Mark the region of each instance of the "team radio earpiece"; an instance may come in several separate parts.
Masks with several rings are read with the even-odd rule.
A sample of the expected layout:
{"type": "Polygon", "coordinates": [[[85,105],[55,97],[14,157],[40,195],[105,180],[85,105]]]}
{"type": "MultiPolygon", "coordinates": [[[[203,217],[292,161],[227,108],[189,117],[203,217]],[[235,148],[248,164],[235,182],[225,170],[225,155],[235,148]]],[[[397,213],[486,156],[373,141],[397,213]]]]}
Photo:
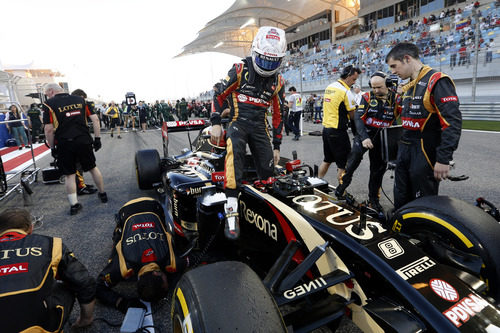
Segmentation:
{"type": "Polygon", "coordinates": [[[381,77],[385,79],[385,84],[387,88],[389,88],[393,87],[393,82],[391,78],[386,74],[385,73],[380,71],[377,71],[370,76],[369,85],[369,87],[372,88],[371,83],[371,78],[375,77],[376,76],[381,77]]]}

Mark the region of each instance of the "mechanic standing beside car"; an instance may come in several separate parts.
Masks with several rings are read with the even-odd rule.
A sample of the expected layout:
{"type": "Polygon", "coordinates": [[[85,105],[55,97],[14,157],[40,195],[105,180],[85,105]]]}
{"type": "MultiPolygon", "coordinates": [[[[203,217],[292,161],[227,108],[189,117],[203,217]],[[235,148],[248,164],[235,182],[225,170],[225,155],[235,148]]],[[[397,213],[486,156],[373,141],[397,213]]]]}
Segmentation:
{"type": "Polygon", "coordinates": [[[431,195],[438,195],[439,181],[448,178],[450,168],[449,164],[458,145],[461,133],[462,117],[459,108],[459,102],[453,81],[450,77],[423,64],[418,57],[420,52],[417,46],[411,43],[404,42],[396,45],[386,56],[386,61],[392,72],[404,80],[409,78],[410,82],[403,87],[401,120],[402,120],[403,131],[398,150],[397,162],[395,172],[394,192],[395,208],[397,209],[416,198],[431,195]]]}
{"type": "Polygon", "coordinates": [[[61,332],[68,319],[76,296],[80,305],[80,316],[73,326],[78,328],[92,324],[95,301],[95,281],[86,269],[65,246],[60,238],[32,234],[33,229],[30,213],[24,209],[8,208],[0,214],[0,274],[0,320],[2,332],[61,332]]]}
{"type": "Polygon", "coordinates": [[[54,156],[58,161],[58,166],[65,177],[65,185],[70,205],[70,216],[78,213],[82,207],[77,198],[75,178],[76,168],[76,163],[80,161],[83,171],[89,171],[99,191],[98,196],[103,203],[107,202],[107,197],[104,187],[102,175],[95,163],[96,160],[92,148],[97,152],[101,147],[99,118],[87,107],[85,100],[81,97],[67,94],[58,84],[50,83],[45,86],[45,93],[49,99],[43,105],[44,114],[43,115],[45,136],[54,156]],[[92,121],[95,139],[91,137],[87,124],[88,117],[92,121]]]}
{"type": "Polygon", "coordinates": [[[351,65],[347,65],[342,71],[340,75],[340,79],[328,86],[325,90],[323,108],[323,130],[322,135],[323,141],[324,159],[319,168],[319,177],[323,178],[326,174],[332,162],[335,162],[337,166],[337,178],[340,182],[345,170],[348,155],[351,149],[348,132],[349,119],[353,120],[355,109],[356,111],[354,96],[350,91],[352,84],[353,86],[362,70],[351,65]]]}
{"type": "Polygon", "coordinates": [[[379,202],[379,193],[383,178],[387,165],[382,156],[381,129],[391,126],[401,111],[401,99],[392,88],[396,88],[391,79],[384,72],[375,72],[371,77],[369,83],[372,91],[362,94],[360,103],[354,116],[354,120],[357,134],[354,139],[353,147],[348,157],[346,167],[346,171],[342,177],[341,181],[335,192],[336,197],[343,197],[346,189],[351,183],[353,174],[360,164],[365,152],[369,149],[370,173],[368,186],[369,190],[369,203],[372,208],[379,212],[383,211],[382,207],[379,202]]]}
{"type": "Polygon", "coordinates": [[[230,239],[237,239],[239,235],[239,227],[237,198],[241,182],[247,142],[253,156],[258,175],[262,180],[272,176],[274,171],[274,166],[279,160],[279,152],[282,136],[282,127],[281,114],[284,101],[284,80],[278,72],[281,63],[286,51],[286,45],[285,33],[282,29],[266,26],[259,29],[253,41],[251,49],[251,55],[232,67],[222,85],[221,89],[214,94],[214,103],[216,112],[212,113],[211,120],[213,125],[211,133],[211,141],[218,143],[222,135],[221,122],[221,115],[224,102],[228,98],[230,109],[230,122],[227,132],[227,153],[225,161],[225,189],[227,200],[225,207],[226,216],[225,231],[225,236],[230,239]],[[266,112],[271,106],[272,112],[272,123],[273,137],[272,144],[267,128],[266,112]]]}

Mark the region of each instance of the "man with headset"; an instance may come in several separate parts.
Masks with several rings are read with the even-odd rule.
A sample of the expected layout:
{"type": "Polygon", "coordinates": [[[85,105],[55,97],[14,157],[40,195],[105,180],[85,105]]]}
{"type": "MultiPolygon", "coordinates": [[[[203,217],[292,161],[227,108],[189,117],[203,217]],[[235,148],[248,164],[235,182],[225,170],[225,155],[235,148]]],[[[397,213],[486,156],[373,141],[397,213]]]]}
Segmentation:
{"type": "Polygon", "coordinates": [[[401,102],[400,97],[393,90],[393,82],[385,73],[378,71],[373,74],[370,79],[369,84],[371,91],[363,94],[361,100],[354,117],[357,134],[354,139],[353,148],[349,155],[345,174],[341,178],[340,185],[336,188],[335,195],[339,198],[345,197],[345,191],[351,182],[354,173],[363,158],[364,153],[369,149],[370,169],[370,173],[368,186],[369,190],[369,202],[371,207],[379,212],[383,211],[379,201],[379,192],[387,164],[382,158],[382,148],[380,132],[383,128],[391,126],[401,111],[401,102]]]}
{"type": "Polygon", "coordinates": [[[355,108],[354,96],[350,91],[351,86],[355,83],[361,71],[352,65],[348,65],[342,71],[339,80],[329,85],[326,89],[324,94],[323,111],[323,134],[322,132],[323,141],[324,159],[319,168],[319,177],[323,178],[326,174],[332,161],[337,164],[337,179],[340,180],[344,172],[347,161],[347,157],[351,149],[349,138],[347,131],[349,123],[349,119],[353,119],[355,108]]]}

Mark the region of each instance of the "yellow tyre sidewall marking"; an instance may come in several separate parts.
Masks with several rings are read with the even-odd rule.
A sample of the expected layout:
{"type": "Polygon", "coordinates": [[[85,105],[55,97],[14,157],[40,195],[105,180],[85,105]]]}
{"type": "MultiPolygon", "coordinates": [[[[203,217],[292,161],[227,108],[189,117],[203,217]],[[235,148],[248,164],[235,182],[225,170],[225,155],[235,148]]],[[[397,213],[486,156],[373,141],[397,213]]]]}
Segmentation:
{"type": "Polygon", "coordinates": [[[461,232],[455,227],[449,223],[437,217],[430,214],[422,213],[408,213],[403,215],[403,220],[409,219],[412,218],[419,218],[431,221],[441,225],[442,226],[449,230],[463,242],[467,248],[471,248],[474,247],[474,246],[470,240],[461,232]]]}
{"type": "Polygon", "coordinates": [[[177,288],[176,296],[180,303],[184,318],[183,323],[183,327],[184,325],[185,332],[189,332],[192,333],[193,329],[191,321],[188,307],[183,293],[181,289],[177,288]]]}

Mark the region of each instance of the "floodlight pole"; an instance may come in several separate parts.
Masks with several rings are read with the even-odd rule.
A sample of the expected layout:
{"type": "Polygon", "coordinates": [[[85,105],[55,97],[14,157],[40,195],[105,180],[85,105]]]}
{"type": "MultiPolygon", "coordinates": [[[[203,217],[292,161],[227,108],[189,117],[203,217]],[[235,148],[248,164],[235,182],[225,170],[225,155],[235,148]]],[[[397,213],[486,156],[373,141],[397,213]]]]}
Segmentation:
{"type": "Polygon", "coordinates": [[[479,56],[479,37],[480,33],[479,26],[479,19],[478,12],[476,7],[473,7],[473,14],[475,21],[475,25],[474,29],[475,33],[475,40],[474,45],[475,55],[473,71],[472,84],[472,102],[476,102],[476,94],[477,76],[477,72],[479,56]]]}

